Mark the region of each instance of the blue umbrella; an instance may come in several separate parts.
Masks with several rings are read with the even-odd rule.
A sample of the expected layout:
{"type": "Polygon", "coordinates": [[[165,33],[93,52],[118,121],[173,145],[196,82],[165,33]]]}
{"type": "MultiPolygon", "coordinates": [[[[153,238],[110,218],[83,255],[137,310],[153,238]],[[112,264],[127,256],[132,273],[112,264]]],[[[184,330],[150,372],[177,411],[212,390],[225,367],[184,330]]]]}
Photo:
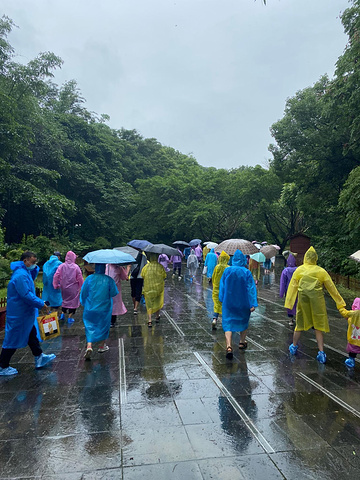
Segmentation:
{"type": "Polygon", "coordinates": [[[189,244],[191,246],[195,246],[201,244],[202,240],[198,239],[194,239],[190,241],[189,244]]]}
{"type": "Polygon", "coordinates": [[[146,246],[152,245],[152,243],[146,240],[138,240],[134,239],[136,240],[132,240],[126,244],[134,248],[138,248],[139,249],[144,250],[146,246]]]}
{"type": "Polygon", "coordinates": [[[85,261],[89,263],[112,264],[124,265],[133,264],[137,262],[130,254],[122,252],[118,250],[112,249],[103,249],[90,252],[83,257],[85,261]]]}
{"type": "Polygon", "coordinates": [[[267,261],[265,256],[262,252],[258,252],[251,255],[250,254],[250,258],[260,263],[267,261]]]}

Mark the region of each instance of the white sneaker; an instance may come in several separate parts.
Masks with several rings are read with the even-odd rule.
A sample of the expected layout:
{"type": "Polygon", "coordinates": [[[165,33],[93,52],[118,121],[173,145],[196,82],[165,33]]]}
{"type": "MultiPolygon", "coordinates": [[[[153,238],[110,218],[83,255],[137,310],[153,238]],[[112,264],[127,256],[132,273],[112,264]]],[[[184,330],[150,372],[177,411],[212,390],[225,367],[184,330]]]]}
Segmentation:
{"type": "Polygon", "coordinates": [[[213,318],[212,325],[212,329],[215,330],[217,329],[217,319],[215,318],[213,318]]]}
{"type": "Polygon", "coordinates": [[[99,348],[98,351],[98,353],[103,353],[109,350],[109,346],[105,345],[104,346],[99,348]]]}
{"type": "Polygon", "coordinates": [[[179,282],[180,281],[182,277],[180,275],[178,278],[179,282]]]}
{"type": "Polygon", "coordinates": [[[91,358],[92,352],[93,354],[93,349],[91,348],[87,348],[87,349],[84,356],[85,360],[90,360],[91,358]]]}

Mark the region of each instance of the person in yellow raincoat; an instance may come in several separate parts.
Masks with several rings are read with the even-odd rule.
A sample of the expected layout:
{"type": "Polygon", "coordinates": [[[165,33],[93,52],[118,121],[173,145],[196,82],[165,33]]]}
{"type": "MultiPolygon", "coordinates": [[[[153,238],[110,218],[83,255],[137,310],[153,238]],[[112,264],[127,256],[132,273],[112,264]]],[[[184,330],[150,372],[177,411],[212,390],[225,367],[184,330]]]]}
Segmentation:
{"type": "Polygon", "coordinates": [[[143,268],[141,272],[141,276],[144,280],[143,289],[143,293],[145,298],[145,302],[148,315],[148,326],[152,328],[152,321],[151,317],[154,312],[156,316],[155,319],[160,320],[160,310],[163,306],[164,302],[164,281],[166,277],[166,273],[164,267],[158,263],[158,255],[150,252],[149,257],[149,262],[143,268]]]}
{"type": "Polygon", "coordinates": [[[214,304],[214,309],[212,325],[212,329],[216,331],[217,322],[219,314],[222,314],[222,304],[219,299],[219,291],[220,281],[224,271],[228,267],[228,263],[231,257],[224,251],[222,251],[218,259],[218,263],[215,267],[213,272],[212,279],[213,288],[212,292],[212,296],[214,304]]]}
{"type": "Polygon", "coordinates": [[[260,263],[255,260],[251,258],[249,260],[249,269],[251,272],[256,285],[257,285],[260,278],[260,263]]]}
{"type": "Polygon", "coordinates": [[[339,310],[342,316],[348,319],[347,341],[348,339],[347,349],[346,349],[350,357],[345,360],[345,363],[348,367],[353,368],[355,367],[355,359],[358,353],[360,355],[360,298],[355,298],[355,299],[352,305],[352,309],[353,310],[349,311],[344,308],[340,308],[339,310]]]}
{"type": "Polygon", "coordinates": [[[296,314],[296,325],[293,337],[293,343],[289,346],[289,350],[292,355],[296,354],[298,347],[298,342],[302,331],[306,331],[313,327],[315,330],[319,351],[316,359],[321,363],[326,363],[326,356],[324,349],[323,332],[330,332],[327,314],[323,289],[325,287],[335,302],[338,309],[347,305],[336,288],[328,273],[322,268],[317,265],[318,256],[314,248],[310,247],[305,254],[304,259],[304,264],[297,268],[293,275],[289,285],[285,301],[285,308],[292,309],[298,294],[298,302],[296,314]]]}

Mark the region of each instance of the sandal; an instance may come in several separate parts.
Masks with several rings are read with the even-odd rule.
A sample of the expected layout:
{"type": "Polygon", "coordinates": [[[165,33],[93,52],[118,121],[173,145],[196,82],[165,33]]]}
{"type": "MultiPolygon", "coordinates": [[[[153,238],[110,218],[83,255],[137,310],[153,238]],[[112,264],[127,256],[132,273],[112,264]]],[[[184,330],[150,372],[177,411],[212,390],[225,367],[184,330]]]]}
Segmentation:
{"type": "Polygon", "coordinates": [[[232,346],[231,348],[230,346],[226,348],[226,358],[231,359],[233,358],[233,351],[232,346]]]}
{"type": "Polygon", "coordinates": [[[148,321],[148,327],[151,328],[152,326],[152,321],[148,321]]]}
{"type": "Polygon", "coordinates": [[[241,350],[245,350],[247,347],[247,342],[240,342],[239,345],[239,349],[241,350]]]}

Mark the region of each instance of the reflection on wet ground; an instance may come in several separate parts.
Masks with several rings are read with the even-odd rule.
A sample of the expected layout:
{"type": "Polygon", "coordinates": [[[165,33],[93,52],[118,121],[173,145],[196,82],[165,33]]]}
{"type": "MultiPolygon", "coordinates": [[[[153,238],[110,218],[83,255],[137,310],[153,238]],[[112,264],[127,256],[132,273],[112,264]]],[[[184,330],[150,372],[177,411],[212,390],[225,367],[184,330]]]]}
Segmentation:
{"type": "Polygon", "coordinates": [[[312,479],[357,478],[360,461],[360,364],[351,372],[344,365],[346,341],[346,323],[338,314],[332,301],[328,302],[331,333],[325,336],[328,363],[320,366],[315,359],[317,348],[312,331],[303,334],[297,358],[291,358],[287,351],[292,335],[282,300],[278,298],[279,270],[263,276],[258,287],[259,307],[251,318],[247,352],[235,350],[233,361],[225,359],[225,343],[221,326],[215,331],[211,330],[212,308],[211,284],[199,272],[193,282],[186,273],[181,282],[170,277],[166,280],[165,303],[160,321],[149,330],[144,305],[137,316],[132,315],[129,285],[124,283],[123,297],[129,309],[110,333],[110,351],[102,355],[95,353],[92,362],[84,362],[85,339],[80,310],[73,325],[63,324],[61,336],[43,345],[44,351],[57,353],[57,357],[51,366],[39,371],[33,370],[33,357],[28,349],[17,350],[12,363],[20,372],[16,377],[0,378],[0,478],[110,479],[138,479],[146,475],[151,479],[278,479],[307,478],[312,479]]]}

